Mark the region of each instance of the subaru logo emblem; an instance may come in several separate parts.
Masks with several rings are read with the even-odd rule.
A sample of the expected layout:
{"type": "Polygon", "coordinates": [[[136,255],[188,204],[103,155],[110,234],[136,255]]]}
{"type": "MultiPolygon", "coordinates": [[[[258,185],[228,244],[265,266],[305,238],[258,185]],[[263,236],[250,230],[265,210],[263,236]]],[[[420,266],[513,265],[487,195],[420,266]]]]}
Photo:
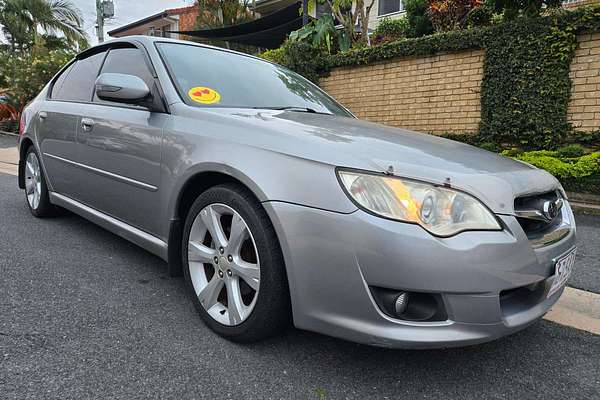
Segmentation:
{"type": "Polygon", "coordinates": [[[559,198],[554,201],[549,200],[544,202],[542,208],[541,212],[545,219],[549,222],[553,220],[559,213],[563,205],[563,200],[559,198]]]}

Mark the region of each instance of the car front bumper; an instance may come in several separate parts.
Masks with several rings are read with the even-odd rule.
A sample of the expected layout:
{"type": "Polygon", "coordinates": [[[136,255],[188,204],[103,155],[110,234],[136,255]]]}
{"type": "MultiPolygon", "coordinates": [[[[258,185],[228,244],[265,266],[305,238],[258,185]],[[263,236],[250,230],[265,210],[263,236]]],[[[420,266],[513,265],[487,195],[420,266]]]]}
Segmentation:
{"type": "Polygon", "coordinates": [[[571,224],[570,232],[558,242],[534,249],[514,216],[498,215],[504,227],[502,231],[464,232],[450,238],[434,237],[419,226],[382,219],[359,210],[348,215],[281,202],[265,202],[265,206],[275,226],[285,258],[292,300],[294,322],[297,327],[357,342],[378,346],[404,348],[431,348],[461,346],[489,341],[523,329],[543,316],[562,294],[562,289],[550,296],[545,296],[553,280],[555,260],[575,247],[575,226],[572,212],[568,204],[563,209],[563,218],[571,224]],[[370,287],[439,294],[447,315],[447,320],[431,322],[412,322],[390,317],[375,302],[370,287]],[[543,295],[521,302],[501,301],[504,292],[537,284],[543,295]]]}

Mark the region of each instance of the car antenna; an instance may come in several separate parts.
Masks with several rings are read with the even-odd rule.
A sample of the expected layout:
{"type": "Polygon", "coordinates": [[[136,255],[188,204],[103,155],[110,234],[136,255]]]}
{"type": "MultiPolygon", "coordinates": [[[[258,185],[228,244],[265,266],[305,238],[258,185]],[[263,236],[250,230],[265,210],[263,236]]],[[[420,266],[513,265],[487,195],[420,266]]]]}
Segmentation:
{"type": "Polygon", "coordinates": [[[394,175],[394,169],[392,165],[389,165],[386,171],[385,172],[386,175],[394,175]]]}

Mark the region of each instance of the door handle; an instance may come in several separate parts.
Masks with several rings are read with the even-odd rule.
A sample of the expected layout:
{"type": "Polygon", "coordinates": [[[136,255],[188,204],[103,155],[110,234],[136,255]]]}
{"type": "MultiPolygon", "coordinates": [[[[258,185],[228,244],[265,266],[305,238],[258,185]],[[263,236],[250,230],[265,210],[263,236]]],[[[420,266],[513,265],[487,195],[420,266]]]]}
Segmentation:
{"type": "Polygon", "coordinates": [[[81,121],[81,125],[84,131],[91,131],[94,125],[94,120],[93,120],[89,118],[83,118],[81,121]]]}
{"type": "Polygon", "coordinates": [[[43,120],[48,117],[47,112],[43,111],[40,111],[38,115],[41,120],[43,120]]]}

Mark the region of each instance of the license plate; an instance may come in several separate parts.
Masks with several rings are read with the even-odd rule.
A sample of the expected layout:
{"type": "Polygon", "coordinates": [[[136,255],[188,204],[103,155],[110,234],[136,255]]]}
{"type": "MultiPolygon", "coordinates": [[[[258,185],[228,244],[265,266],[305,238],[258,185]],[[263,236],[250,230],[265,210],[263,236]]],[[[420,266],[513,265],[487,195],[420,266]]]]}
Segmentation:
{"type": "Polygon", "coordinates": [[[556,261],[555,266],[555,270],[554,279],[551,287],[548,293],[547,297],[551,296],[559,290],[567,283],[568,279],[571,274],[575,262],[576,250],[575,248],[568,253],[556,261]]]}

